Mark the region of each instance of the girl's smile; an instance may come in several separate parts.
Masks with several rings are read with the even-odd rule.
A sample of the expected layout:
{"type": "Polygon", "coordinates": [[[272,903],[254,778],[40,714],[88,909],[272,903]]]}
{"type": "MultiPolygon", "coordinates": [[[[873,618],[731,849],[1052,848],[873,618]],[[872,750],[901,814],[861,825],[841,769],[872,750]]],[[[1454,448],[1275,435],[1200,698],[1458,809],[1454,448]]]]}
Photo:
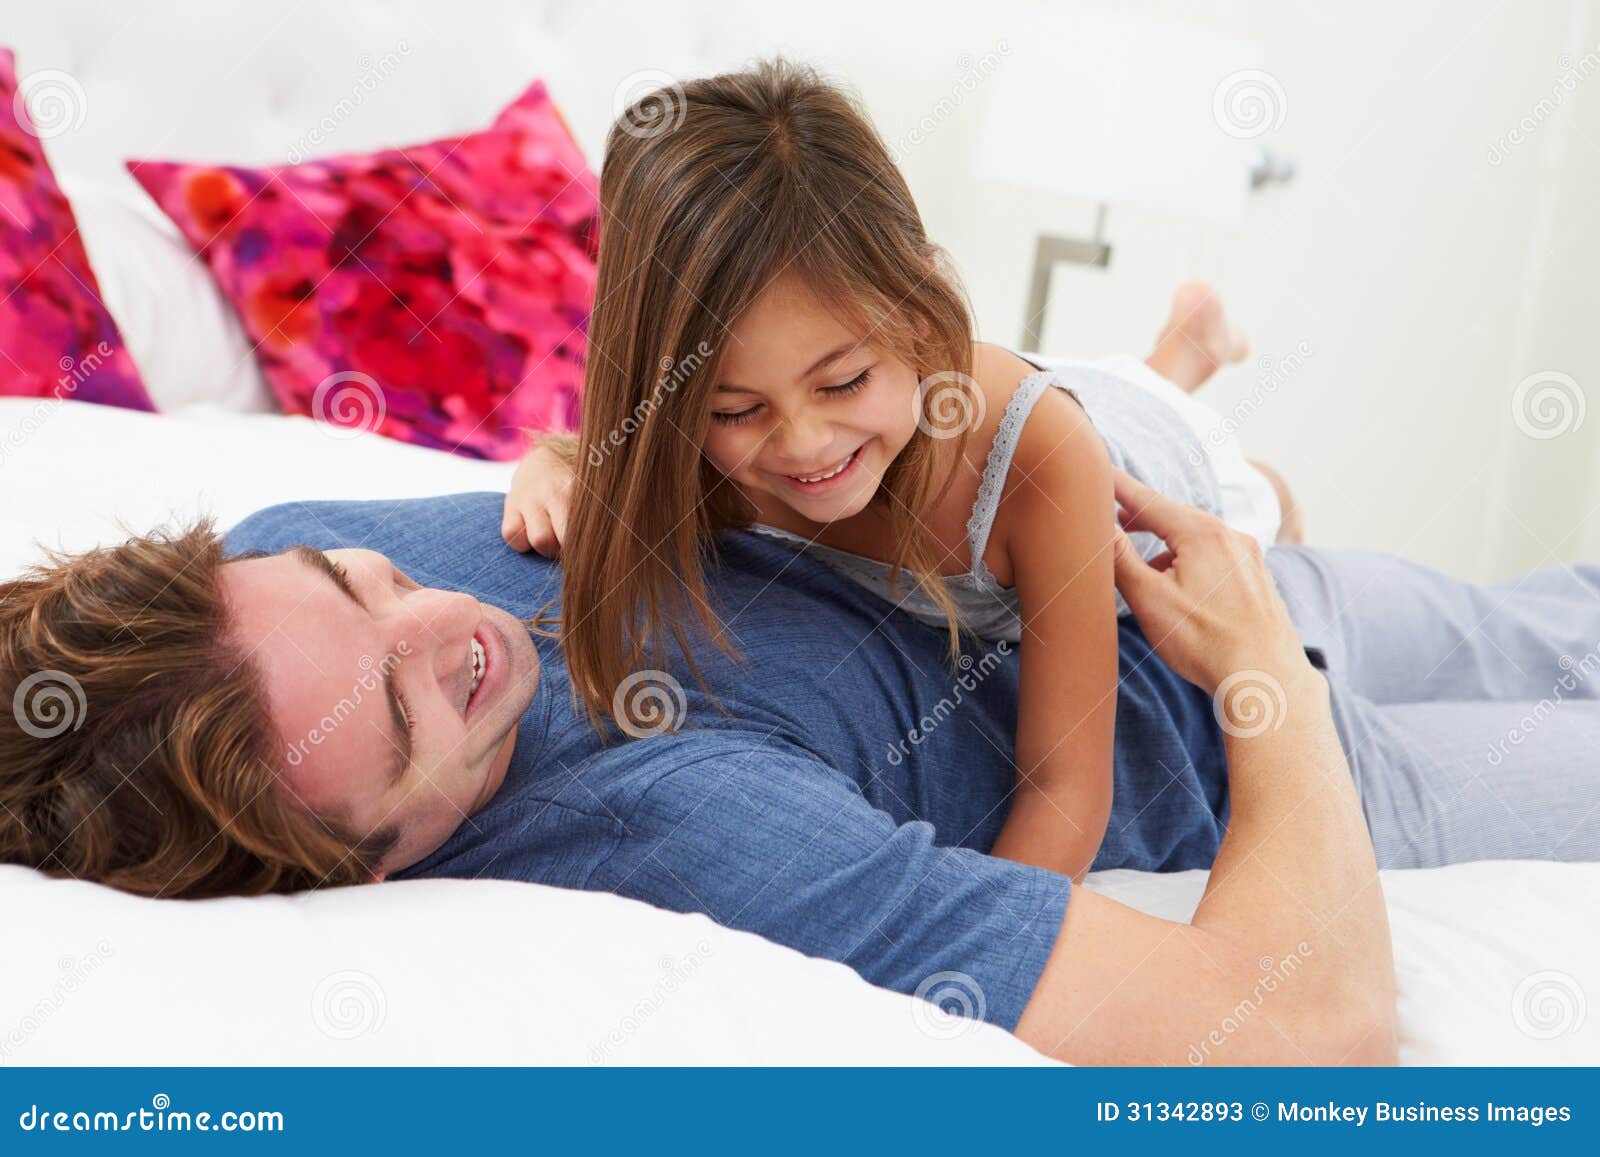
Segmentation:
{"type": "Polygon", "coordinates": [[[784,277],[774,282],[732,327],[704,446],[706,458],[745,492],[765,521],[797,532],[861,514],[878,492],[889,466],[915,433],[914,396],[918,378],[913,367],[881,351],[850,330],[798,278],[784,277]]]}

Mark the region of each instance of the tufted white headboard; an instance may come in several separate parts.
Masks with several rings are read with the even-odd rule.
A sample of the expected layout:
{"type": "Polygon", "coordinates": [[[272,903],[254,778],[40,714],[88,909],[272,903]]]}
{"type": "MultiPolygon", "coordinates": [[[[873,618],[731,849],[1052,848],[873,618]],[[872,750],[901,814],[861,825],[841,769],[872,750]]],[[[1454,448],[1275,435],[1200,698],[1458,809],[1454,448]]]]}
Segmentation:
{"type": "Polygon", "coordinates": [[[49,4],[9,4],[0,39],[17,52],[19,76],[53,70],[75,124],[46,141],[55,168],[79,176],[123,179],[122,160],[130,156],[257,164],[416,142],[481,127],[535,76],[544,76],[591,158],[597,161],[616,86],[628,73],[648,69],[690,74],[704,67],[692,20],[666,15],[665,6],[646,6],[629,19],[601,18],[592,6],[575,3],[486,0],[448,5],[407,0],[358,0],[348,3],[220,3],[215,0],[58,0],[49,4]]]}
{"type": "Polygon", "coordinates": [[[778,7],[639,0],[601,4],[556,0],[283,0],[270,4],[244,0],[5,0],[0,42],[16,50],[19,76],[57,70],[82,89],[76,125],[46,142],[55,169],[78,176],[124,178],[121,162],[126,156],[258,164],[417,142],[479,128],[535,77],[543,78],[596,166],[619,92],[654,88],[663,76],[689,77],[741,65],[756,56],[785,51],[857,83],[887,134],[915,121],[947,89],[959,53],[977,43],[958,6],[915,20],[837,0],[778,7]]]}

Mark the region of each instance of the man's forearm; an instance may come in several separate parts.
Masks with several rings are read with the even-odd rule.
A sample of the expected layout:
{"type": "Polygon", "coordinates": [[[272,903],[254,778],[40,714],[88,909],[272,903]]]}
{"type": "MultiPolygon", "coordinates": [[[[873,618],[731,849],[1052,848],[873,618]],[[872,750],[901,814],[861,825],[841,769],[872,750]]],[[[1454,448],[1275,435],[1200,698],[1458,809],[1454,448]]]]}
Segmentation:
{"type": "Polygon", "coordinates": [[[1392,1058],[1393,966],[1385,906],[1371,844],[1350,771],[1332,723],[1326,681],[1308,665],[1272,677],[1283,690],[1281,725],[1227,737],[1231,810],[1230,822],[1193,924],[1267,961],[1296,957],[1294,980],[1287,983],[1303,991],[1263,1011],[1320,1063],[1340,1060],[1379,1063],[1392,1058]],[[1331,1056],[1327,1048],[1330,1033],[1340,1043],[1331,1056]]]}

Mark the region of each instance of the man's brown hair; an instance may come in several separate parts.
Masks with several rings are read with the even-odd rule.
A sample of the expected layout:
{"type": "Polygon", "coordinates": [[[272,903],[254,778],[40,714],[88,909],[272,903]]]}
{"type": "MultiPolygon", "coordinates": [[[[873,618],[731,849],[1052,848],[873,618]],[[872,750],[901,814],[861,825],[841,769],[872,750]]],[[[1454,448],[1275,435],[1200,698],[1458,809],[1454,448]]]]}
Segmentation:
{"type": "Polygon", "coordinates": [[[188,897],[289,891],[369,880],[396,836],[390,830],[359,840],[335,822],[313,816],[280,788],[278,743],[261,680],[248,656],[229,640],[227,610],[218,581],[225,556],[222,541],[208,522],[189,529],[157,533],[71,557],[57,556],[18,580],[0,583],[0,859],[149,896],[188,897]]]}

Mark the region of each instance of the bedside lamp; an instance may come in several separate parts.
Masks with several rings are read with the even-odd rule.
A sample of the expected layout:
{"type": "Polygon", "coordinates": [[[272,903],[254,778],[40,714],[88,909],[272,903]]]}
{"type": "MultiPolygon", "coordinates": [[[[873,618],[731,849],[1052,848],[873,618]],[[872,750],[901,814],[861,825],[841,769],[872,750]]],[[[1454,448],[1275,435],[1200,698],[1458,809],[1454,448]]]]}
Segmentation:
{"type": "Polygon", "coordinates": [[[1037,240],[1021,346],[1025,351],[1038,351],[1054,265],[1062,262],[1107,269],[1112,257],[1104,224],[1111,205],[1131,205],[1181,217],[1231,224],[1242,220],[1244,200],[1252,188],[1289,179],[1293,166],[1265,152],[1258,139],[1282,123],[1286,110],[1283,90],[1274,77],[1260,70],[1258,46],[1201,29],[1098,10],[1064,10],[1040,6],[1023,10],[1015,19],[1003,65],[986,81],[987,103],[974,165],[979,178],[1092,202],[1096,207],[1093,234],[1085,238],[1043,232],[1037,240]]]}

